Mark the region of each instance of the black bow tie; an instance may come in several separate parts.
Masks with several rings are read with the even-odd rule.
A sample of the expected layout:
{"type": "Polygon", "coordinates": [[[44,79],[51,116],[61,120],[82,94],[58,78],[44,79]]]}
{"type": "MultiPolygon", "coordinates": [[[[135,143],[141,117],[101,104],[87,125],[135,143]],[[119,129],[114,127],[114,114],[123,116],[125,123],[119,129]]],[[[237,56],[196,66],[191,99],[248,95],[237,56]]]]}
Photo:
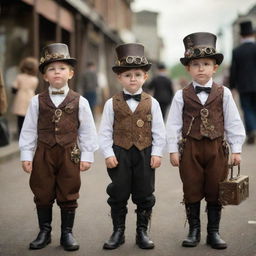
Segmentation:
{"type": "Polygon", "coordinates": [[[137,94],[133,95],[123,93],[124,100],[126,101],[132,98],[133,99],[137,101],[140,101],[141,99],[141,94],[137,94]]]}
{"type": "Polygon", "coordinates": [[[204,87],[196,86],[195,89],[196,94],[197,94],[203,91],[209,94],[211,91],[211,87],[204,87]]]}

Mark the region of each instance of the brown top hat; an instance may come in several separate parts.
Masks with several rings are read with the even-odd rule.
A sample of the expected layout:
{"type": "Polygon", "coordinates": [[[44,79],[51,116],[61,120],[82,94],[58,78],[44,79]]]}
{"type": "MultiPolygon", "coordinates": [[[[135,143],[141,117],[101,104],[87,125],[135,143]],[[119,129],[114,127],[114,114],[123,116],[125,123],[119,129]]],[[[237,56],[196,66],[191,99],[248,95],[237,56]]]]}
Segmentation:
{"type": "Polygon", "coordinates": [[[240,25],[240,34],[241,36],[245,36],[252,35],[254,33],[252,23],[251,21],[243,21],[245,22],[241,22],[240,25]]]}
{"type": "Polygon", "coordinates": [[[217,37],[213,34],[206,32],[197,32],[199,33],[194,33],[190,34],[183,39],[184,44],[185,48],[184,58],[180,58],[181,63],[186,66],[190,60],[194,59],[203,58],[213,58],[215,59],[217,64],[220,65],[222,62],[224,57],[223,54],[219,53],[216,52],[216,43],[217,37]]]}
{"type": "Polygon", "coordinates": [[[133,43],[129,43],[127,44],[123,44],[116,47],[116,49],[117,59],[115,63],[116,65],[112,67],[113,72],[118,73],[119,73],[128,68],[141,68],[146,71],[150,70],[151,64],[152,63],[149,63],[147,59],[144,55],[144,46],[141,44],[133,43]]]}
{"type": "Polygon", "coordinates": [[[74,67],[75,66],[77,62],[76,59],[70,57],[68,46],[66,44],[58,43],[52,43],[54,44],[47,45],[47,46],[43,48],[39,66],[39,69],[41,73],[44,73],[44,68],[47,64],[58,61],[62,61],[66,62],[72,66],[74,67]]]}

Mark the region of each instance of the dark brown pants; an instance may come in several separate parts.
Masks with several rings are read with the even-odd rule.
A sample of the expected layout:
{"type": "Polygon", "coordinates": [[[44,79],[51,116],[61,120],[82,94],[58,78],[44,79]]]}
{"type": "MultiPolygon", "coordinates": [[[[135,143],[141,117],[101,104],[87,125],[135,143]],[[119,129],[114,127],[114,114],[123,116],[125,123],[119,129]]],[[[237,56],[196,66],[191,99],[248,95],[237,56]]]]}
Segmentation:
{"type": "Polygon", "coordinates": [[[53,205],[55,198],[60,208],[77,208],[77,200],[79,197],[79,191],[81,183],[80,176],[80,165],[75,163],[71,161],[70,153],[72,149],[71,146],[66,148],[56,145],[51,148],[46,145],[42,143],[39,143],[34,157],[33,164],[33,169],[30,178],[30,185],[31,189],[34,194],[34,200],[38,208],[39,207],[47,207],[53,205]]]}
{"type": "Polygon", "coordinates": [[[218,202],[219,194],[219,182],[224,180],[228,172],[228,159],[227,155],[223,146],[223,140],[224,139],[220,138],[213,140],[206,138],[201,139],[203,140],[198,140],[188,137],[185,145],[183,154],[181,158],[180,167],[180,175],[183,185],[184,199],[185,203],[194,203],[199,201],[204,198],[208,202],[218,202]]]}

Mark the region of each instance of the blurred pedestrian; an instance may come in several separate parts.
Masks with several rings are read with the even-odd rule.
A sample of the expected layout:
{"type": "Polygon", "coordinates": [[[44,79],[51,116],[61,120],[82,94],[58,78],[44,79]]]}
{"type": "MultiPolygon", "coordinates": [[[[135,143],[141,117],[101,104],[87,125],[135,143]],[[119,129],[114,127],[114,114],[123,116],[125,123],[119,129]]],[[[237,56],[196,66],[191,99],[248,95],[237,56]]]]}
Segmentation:
{"type": "Polygon", "coordinates": [[[8,127],[7,120],[4,116],[2,116],[7,110],[8,105],[7,103],[7,99],[6,92],[2,76],[2,73],[0,69],[0,146],[5,146],[9,144],[10,137],[9,136],[9,131],[8,127]]]}
{"type": "Polygon", "coordinates": [[[16,115],[17,115],[17,129],[18,137],[20,134],[25,117],[31,98],[35,95],[36,88],[38,87],[38,83],[39,81],[37,76],[38,64],[38,60],[32,57],[26,57],[21,61],[20,66],[20,74],[18,74],[14,82],[13,81],[12,91],[15,95],[13,104],[12,109],[12,113],[16,115]]]}
{"type": "Polygon", "coordinates": [[[148,83],[147,88],[154,91],[153,96],[159,103],[163,117],[163,119],[165,119],[168,106],[170,105],[173,97],[174,92],[173,91],[173,85],[171,79],[169,78],[167,73],[165,64],[161,63],[160,62],[157,66],[158,71],[156,76],[148,83]]]}
{"type": "Polygon", "coordinates": [[[179,59],[192,78],[192,83],[183,89],[177,91],[174,97],[168,117],[166,126],[167,132],[168,151],[170,154],[170,161],[173,166],[179,166],[180,175],[183,185],[184,200],[189,227],[189,232],[187,238],[182,242],[182,246],[187,247],[196,247],[200,241],[201,234],[200,217],[200,205],[203,198],[206,200],[208,221],[207,228],[207,244],[216,249],[223,249],[227,248],[227,244],[221,237],[219,233],[222,206],[219,201],[219,182],[223,181],[226,177],[228,172],[228,149],[227,142],[229,143],[231,148],[231,165],[238,165],[242,159],[240,155],[245,136],[244,128],[230,90],[226,87],[216,84],[213,80],[212,76],[217,70],[223,59],[223,55],[215,50],[216,40],[216,36],[210,33],[202,32],[188,35],[184,39],[185,51],[184,58],[179,59]],[[224,131],[227,141],[224,140],[224,131]]]}
{"type": "Polygon", "coordinates": [[[244,117],[245,126],[247,135],[247,144],[254,144],[256,140],[256,46],[253,28],[251,21],[245,21],[240,24],[240,29],[241,43],[238,47],[233,50],[232,57],[231,67],[230,72],[230,88],[238,91],[240,98],[240,103],[243,111],[244,117]]]}
{"type": "Polygon", "coordinates": [[[68,81],[74,76],[74,67],[76,63],[76,59],[70,57],[67,45],[59,43],[54,43],[47,46],[43,49],[39,67],[45,81],[49,83],[49,87],[41,93],[33,97],[29,106],[20,136],[19,145],[20,145],[22,166],[25,172],[30,173],[30,186],[34,196],[34,201],[36,205],[39,225],[40,230],[36,239],[30,243],[29,248],[33,250],[43,248],[51,242],[51,236],[52,208],[55,199],[61,210],[61,232],[60,243],[64,250],[71,251],[78,250],[79,246],[72,232],[75,216],[81,183],[80,172],[88,170],[93,162],[93,154],[97,147],[96,130],[91,111],[87,100],[69,88],[68,81]]]}
{"type": "Polygon", "coordinates": [[[86,70],[81,76],[79,80],[79,84],[78,87],[80,87],[82,91],[83,96],[88,100],[92,113],[94,114],[95,110],[95,107],[97,103],[98,78],[97,77],[96,66],[94,62],[88,62],[86,66],[86,70]]]}

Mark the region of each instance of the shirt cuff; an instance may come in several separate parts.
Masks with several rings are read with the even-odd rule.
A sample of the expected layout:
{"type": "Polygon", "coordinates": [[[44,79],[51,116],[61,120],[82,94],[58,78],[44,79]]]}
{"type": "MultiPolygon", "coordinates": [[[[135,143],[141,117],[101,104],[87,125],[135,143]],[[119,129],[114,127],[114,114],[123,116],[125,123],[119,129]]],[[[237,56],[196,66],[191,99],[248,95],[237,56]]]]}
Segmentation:
{"type": "Polygon", "coordinates": [[[83,151],[85,152],[81,152],[81,157],[80,161],[88,162],[92,162],[90,163],[94,162],[94,154],[93,152],[89,152],[83,151]]]}
{"type": "Polygon", "coordinates": [[[115,154],[112,148],[111,148],[107,150],[106,149],[102,150],[102,153],[105,159],[109,157],[111,157],[115,156],[115,154]]]}
{"type": "Polygon", "coordinates": [[[20,161],[33,161],[34,151],[21,151],[20,157],[20,161]]]}
{"type": "Polygon", "coordinates": [[[153,146],[152,149],[151,155],[154,156],[152,155],[157,156],[158,156],[162,157],[163,153],[163,149],[160,147],[153,146]]]}
{"type": "Polygon", "coordinates": [[[230,144],[231,152],[232,153],[241,153],[242,151],[242,145],[240,144],[232,144],[231,146],[230,144]]]}
{"type": "Polygon", "coordinates": [[[168,153],[175,153],[180,152],[178,150],[178,146],[175,142],[175,144],[168,144],[168,153]]]}

